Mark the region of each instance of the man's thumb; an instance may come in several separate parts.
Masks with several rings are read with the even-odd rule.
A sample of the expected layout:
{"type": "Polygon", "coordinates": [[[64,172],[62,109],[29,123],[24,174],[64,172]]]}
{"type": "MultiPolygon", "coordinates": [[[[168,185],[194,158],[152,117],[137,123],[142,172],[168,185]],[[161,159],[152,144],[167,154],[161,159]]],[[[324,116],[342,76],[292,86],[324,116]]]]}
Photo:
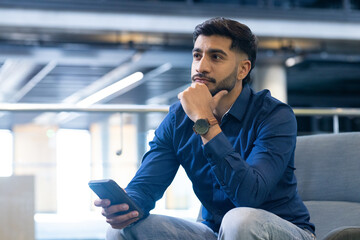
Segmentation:
{"type": "Polygon", "coordinates": [[[228,93],[228,91],[227,90],[223,90],[219,92],[214,96],[213,97],[214,102],[217,103],[222,97],[228,93]]]}

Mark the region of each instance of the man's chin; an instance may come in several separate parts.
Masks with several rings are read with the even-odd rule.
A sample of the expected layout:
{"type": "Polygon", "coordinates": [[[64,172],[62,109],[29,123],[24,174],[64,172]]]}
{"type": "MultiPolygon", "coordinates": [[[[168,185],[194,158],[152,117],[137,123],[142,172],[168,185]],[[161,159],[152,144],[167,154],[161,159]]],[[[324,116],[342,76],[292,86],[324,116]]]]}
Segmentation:
{"type": "Polygon", "coordinates": [[[221,91],[225,90],[229,93],[230,93],[232,89],[228,90],[230,89],[212,89],[214,90],[209,90],[212,96],[214,96],[221,91]]]}
{"type": "Polygon", "coordinates": [[[209,90],[212,96],[214,96],[219,92],[222,90],[216,89],[212,89],[214,90],[209,90]]]}

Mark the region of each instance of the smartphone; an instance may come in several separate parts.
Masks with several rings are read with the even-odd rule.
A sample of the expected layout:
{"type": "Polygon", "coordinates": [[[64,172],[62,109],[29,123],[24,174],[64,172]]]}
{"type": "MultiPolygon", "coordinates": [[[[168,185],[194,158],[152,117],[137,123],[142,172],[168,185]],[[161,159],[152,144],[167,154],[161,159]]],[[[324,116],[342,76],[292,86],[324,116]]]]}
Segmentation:
{"type": "Polygon", "coordinates": [[[111,205],[125,203],[129,205],[129,210],[123,212],[119,212],[119,215],[125,214],[132,211],[138,211],[139,215],[138,214],[138,218],[142,218],[144,214],[141,208],[137,206],[137,205],[128,195],[114,180],[110,179],[103,179],[101,180],[93,180],[89,181],[88,185],[97,195],[100,199],[109,199],[111,203],[111,205]]]}

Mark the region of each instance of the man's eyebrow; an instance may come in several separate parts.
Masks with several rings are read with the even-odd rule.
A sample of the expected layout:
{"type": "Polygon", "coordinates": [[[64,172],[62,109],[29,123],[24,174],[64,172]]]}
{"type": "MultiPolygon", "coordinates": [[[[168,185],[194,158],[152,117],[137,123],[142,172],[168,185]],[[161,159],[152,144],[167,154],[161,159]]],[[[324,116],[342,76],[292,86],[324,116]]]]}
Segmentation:
{"type": "Polygon", "coordinates": [[[209,49],[208,52],[211,53],[220,53],[224,55],[225,56],[229,55],[228,54],[222,50],[220,49],[209,49]]]}
{"type": "MultiPolygon", "coordinates": [[[[209,49],[207,52],[211,54],[215,53],[219,53],[224,55],[225,56],[229,55],[228,54],[222,50],[220,49],[209,49]]],[[[194,48],[192,52],[204,52],[199,48],[194,48]]]]}

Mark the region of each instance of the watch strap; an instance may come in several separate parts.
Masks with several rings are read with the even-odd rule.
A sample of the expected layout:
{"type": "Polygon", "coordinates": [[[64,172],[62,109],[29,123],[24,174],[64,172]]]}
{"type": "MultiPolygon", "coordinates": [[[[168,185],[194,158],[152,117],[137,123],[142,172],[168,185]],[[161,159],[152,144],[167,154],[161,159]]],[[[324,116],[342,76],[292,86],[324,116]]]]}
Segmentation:
{"type": "Polygon", "coordinates": [[[214,125],[218,124],[218,122],[216,118],[214,117],[207,119],[208,122],[210,126],[214,126],[214,125]]]}

